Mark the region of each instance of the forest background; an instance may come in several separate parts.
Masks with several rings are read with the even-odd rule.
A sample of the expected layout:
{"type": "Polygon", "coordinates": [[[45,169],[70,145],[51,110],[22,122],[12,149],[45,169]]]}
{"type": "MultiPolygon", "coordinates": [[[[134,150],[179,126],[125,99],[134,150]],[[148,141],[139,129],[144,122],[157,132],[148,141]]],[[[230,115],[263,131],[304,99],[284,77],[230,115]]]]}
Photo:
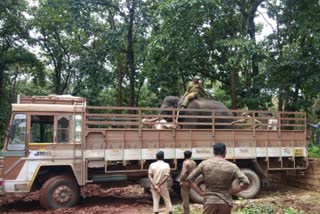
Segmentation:
{"type": "Polygon", "coordinates": [[[223,102],[231,109],[238,109],[284,111],[306,111],[310,123],[318,123],[320,114],[320,0],[125,0],[0,0],[0,140],[2,144],[10,112],[10,104],[15,102],[18,94],[31,96],[35,95],[68,94],[87,98],[88,105],[158,107],[165,96],[183,94],[187,84],[194,75],[200,75],[205,87],[213,99],[223,102]],[[261,16],[273,31],[267,36],[258,40],[264,26],[256,21],[261,16]],[[271,19],[275,24],[269,24],[271,19]]]}

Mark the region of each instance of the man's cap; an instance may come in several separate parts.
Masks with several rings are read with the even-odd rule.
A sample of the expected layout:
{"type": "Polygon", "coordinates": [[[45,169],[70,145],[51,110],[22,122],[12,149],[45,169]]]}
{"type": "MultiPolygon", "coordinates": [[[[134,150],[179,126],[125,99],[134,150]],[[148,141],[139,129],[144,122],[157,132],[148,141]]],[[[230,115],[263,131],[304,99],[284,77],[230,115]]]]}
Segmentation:
{"type": "Polygon", "coordinates": [[[193,80],[200,80],[200,77],[197,75],[193,77],[193,80]]]}

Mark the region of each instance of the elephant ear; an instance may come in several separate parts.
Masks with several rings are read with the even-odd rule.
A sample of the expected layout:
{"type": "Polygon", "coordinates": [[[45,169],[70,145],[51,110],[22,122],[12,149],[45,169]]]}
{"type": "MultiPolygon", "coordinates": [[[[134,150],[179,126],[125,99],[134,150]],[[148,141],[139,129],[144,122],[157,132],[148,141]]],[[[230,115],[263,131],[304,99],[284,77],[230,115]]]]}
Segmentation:
{"type": "Polygon", "coordinates": [[[165,97],[164,101],[163,99],[162,107],[167,108],[177,108],[179,100],[179,98],[174,96],[169,96],[165,97]]]}

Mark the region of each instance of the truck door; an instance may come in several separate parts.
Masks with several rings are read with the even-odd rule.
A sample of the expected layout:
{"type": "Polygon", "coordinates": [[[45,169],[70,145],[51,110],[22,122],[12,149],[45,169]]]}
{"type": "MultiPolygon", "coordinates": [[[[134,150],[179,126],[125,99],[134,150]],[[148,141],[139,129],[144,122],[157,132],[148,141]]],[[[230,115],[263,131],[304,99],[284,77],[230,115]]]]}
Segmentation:
{"type": "Polygon", "coordinates": [[[37,113],[31,113],[30,118],[30,134],[28,147],[30,153],[28,157],[30,161],[28,168],[29,180],[33,179],[33,173],[39,172],[42,177],[46,178],[55,175],[56,173],[69,174],[74,174],[78,181],[81,182],[82,167],[82,115],[75,115],[71,113],[50,113],[39,112],[37,113]],[[66,170],[69,172],[61,172],[66,170]]]}
{"type": "Polygon", "coordinates": [[[7,138],[8,143],[5,143],[5,147],[1,153],[3,165],[1,172],[3,178],[1,183],[5,192],[24,192],[27,187],[27,183],[23,180],[19,180],[19,175],[23,167],[25,162],[26,150],[26,141],[28,133],[27,130],[27,115],[22,113],[15,113],[12,120],[7,138]]]}

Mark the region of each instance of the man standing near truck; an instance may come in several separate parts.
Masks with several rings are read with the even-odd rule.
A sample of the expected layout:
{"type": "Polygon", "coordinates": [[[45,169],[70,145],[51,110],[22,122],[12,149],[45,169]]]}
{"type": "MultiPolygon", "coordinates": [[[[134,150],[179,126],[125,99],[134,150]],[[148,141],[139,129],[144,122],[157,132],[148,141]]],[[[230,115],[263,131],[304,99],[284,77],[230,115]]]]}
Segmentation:
{"type": "Polygon", "coordinates": [[[226,160],[225,161],[226,151],[226,145],[222,143],[218,143],[213,146],[214,154],[215,156],[211,158],[201,162],[198,166],[190,175],[187,179],[191,182],[191,186],[196,192],[204,197],[204,205],[203,214],[230,214],[232,207],[232,195],[236,194],[245,189],[249,185],[249,181],[247,177],[240,170],[236,165],[226,160]],[[203,176],[206,189],[205,194],[200,190],[194,182],[197,177],[202,174],[203,176]],[[232,188],[232,182],[236,179],[238,179],[240,183],[237,188],[232,188]]]}
{"type": "Polygon", "coordinates": [[[197,166],[196,162],[190,159],[192,155],[192,152],[190,151],[185,151],[184,153],[184,157],[185,159],[183,163],[182,168],[180,180],[181,192],[182,204],[184,212],[184,214],[188,214],[190,213],[189,202],[190,186],[190,182],[186,180],[187,178],[196,167],[197,166]]]}
{"type": "Polygon", "coordinates": [[[170,214],[174,213],[173,212],[173,208],[171,202],[168,188],[167,181],[170,175],[170,168],[169,164],[164,162],[164,153],[163,151],[159,151],[156,155],[157,161],[151,164],[149,168],[148,175],[151,185],[151,190],[153,201],[153,212],[156,214],[160,213],[159,212],[159,205],[160,197],[162,197],[165,203],[166,208],[169,213],[170,214]]]}

